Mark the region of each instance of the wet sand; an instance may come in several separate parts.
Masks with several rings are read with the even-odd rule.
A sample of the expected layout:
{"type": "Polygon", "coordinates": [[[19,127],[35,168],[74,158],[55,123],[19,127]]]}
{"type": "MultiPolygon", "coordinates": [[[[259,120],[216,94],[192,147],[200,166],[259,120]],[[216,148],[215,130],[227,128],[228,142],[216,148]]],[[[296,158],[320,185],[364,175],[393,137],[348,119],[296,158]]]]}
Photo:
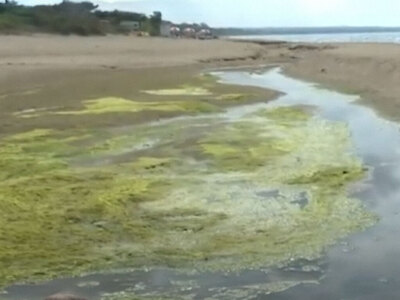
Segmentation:
{"type": "Polygon", "coordinates": [[[319,83],[327,87],[342,91],[348,93],[359,95],[362,97],[361,103],[369,105],[385,116],[397,121],[400,120],[400,45],[390,44],[339,44],[324,49],[312,50],[298,50],[292,51],[296,57],[292,63],[287,64],[285,70],[287,74],[302,79],[308,80],[319,83]]]}
{"type": "MultiPolygon", "coordinates": [[[[0,36],[0,135],[25,131],[34,128],[64,129],[69,128],[93,128],[109,126],[118,126],[158,119],[164,117],[170,117],[177,114],[140,113],[133,118],[128,114],[89,117],[85,119],[72,117],[66,118],[53,117],[17,120],[12,114],[27,110],[46,109],[76,109],[81,107],[83,100],[104,97],[118,97],[136,100],[151,100],[151,97],[144,97],[142,90],[172,88],[185,84],[206,69],[218,67],[252,63],[256,62],[254,55],[263,50],[259,45],[236,43],[221,40],[203,41],[181,39],[177,40],[158,38],[143,38],[126,36],[89,37],[38,35],[33,36],[0,36]]],[[[263,95],[263,100],[271,100],[277,96],[276,92],[252,88],[247,90],[248,93],[255,92],[263,95]]],[[[239,88],[227,87],[231,94],[239,92],[239,88]]]]}
{"type": "Polygon", "coordinates": [[[400,45],[384,44],[344,44],[300,46],[296,44],[277,43],[271,44],[220,40],[202,41],[181,39],[145,38],[125,36],[88,37],[40,35],[32,36],[0,36],[0,100],[7,94],[22,93],[28,94],[44,85],[52,87],[61,82],[68,82],[78,77],[87,78],[89,71],[94,71],[96,76],[110,76],[113,71],[146,69],[157,68],[153,71],[142,71],[147,82],[156,75],[161,74],[159,83],[164,80],[162,74],[169,74],[169,81],[186,75],[180,75],[180,69],[170,69],[176,67],[184,67],[190,71],[225,66],[252,65],[281,63],[285,64],[285,72],[292,76],[316,82],[342,91],[361,95],[364,102],[393,119],[400,120],[400,85],[400,45]]]}

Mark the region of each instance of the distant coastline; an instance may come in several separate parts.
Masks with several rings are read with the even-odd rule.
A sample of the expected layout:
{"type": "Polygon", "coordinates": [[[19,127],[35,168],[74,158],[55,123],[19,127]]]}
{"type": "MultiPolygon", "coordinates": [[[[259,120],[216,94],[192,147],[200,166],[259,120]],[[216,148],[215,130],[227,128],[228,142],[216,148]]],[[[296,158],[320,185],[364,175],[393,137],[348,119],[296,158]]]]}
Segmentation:
{"type": "Polygon", "coordinates": [[[400,32],[400,27],[385,27],[373,26],[361,27],[343,26],[338,27],[276,27],[254,28],[214,28],[215,32],[220,35],[227,36],[233,36],[256,35],[278,35],[301,34],[327,34],[350,33],[370,33],[393,32],[400,32]]]}
{"type": "Polygon", "coordinates": [[[326,33],[308,33],[286,34],[253,35],[244,35],[240,36],[234,35],[228,37],[229,39],[249,41],[263,43],[270,42],[282,42],[305,43],[381,43],[400,44],[400,31],[383,32],[379,32],[352,32],[332,33],[334,32],[326,33]]]}

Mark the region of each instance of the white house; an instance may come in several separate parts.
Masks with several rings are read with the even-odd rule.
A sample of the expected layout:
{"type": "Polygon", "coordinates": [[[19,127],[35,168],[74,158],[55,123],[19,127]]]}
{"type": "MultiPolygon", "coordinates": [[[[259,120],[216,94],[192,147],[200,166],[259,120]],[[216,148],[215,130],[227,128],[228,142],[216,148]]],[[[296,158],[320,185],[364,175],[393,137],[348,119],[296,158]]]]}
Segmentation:
{"type": "Polygon", "coordinates": [[[162,21],[161,25],[160,26],[160,35],[164,37],[170,37],[171,35],[171,29],[173,26],[174,25],[170,22],[162,21]]]}

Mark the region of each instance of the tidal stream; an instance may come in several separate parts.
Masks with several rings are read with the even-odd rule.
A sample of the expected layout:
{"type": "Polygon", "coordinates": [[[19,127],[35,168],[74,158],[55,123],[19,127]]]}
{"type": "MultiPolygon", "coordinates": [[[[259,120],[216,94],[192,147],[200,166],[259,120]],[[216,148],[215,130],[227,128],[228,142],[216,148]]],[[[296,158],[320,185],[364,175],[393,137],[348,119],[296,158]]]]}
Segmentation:
{"type": "Polygon", "coordinates": [[[400,192],[400,126],[381,117],[371,109],[359,104],[357,96],[347,95],[321,88],[313,84],[290,78],[282,74],[280,68],[259,72],[230,71],[213,73],[225,83],[273,89],[285,94],[269,104],[258,104],[229,110],[227,115],[260,108],[288,106],[303,106],[310,107],[315,115],[331,121],[347,123],[351,136],[357,154],[369,169],[369,176],[363,181],[353,186],[351,190],[352,195],[362,200],[366,207],[380,218],[378,224],[362,233],[355,234],[340,242],[317,261],[294,261],[282,268],[246,271],[239,274],[177,272],[169,269],[149,269],[90,275],[80,278],[72,278],[60,279],[35,285],[19,285],[8,288],[1,299],[16,300],[39,300],[53,293],[63,291],[75,293],[93,300],[101,299],[102,295],[127,290],[140,294],[151,293],[157,291],[157,296],[172,291],[186,299],[266,299],[295,299],[299,300],[322,299],[396,299],[400,293],[400,192]],[[248,293],[232,295],[228,291],[236,289],[241,286],[248,293]],[[259,291],[246,287],[260,285],[259,291]],[[281,282],[279,286],[272,284],[281,282]]]}

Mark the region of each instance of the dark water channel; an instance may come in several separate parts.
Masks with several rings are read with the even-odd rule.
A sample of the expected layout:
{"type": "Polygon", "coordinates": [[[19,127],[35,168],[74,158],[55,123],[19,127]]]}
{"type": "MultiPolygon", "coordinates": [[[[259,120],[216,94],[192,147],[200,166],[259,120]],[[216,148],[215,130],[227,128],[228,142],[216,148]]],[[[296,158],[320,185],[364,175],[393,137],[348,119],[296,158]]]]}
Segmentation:
{"type": "Polygon", "coordinates": [[[213,295],[213,299],[297,299],[301,300],[322,299],[400,299],[400,136],[399,125],[388,121],[377,115],[374,111],[355,102],[359,98],[323,89],[311,84],[289,78],[281,74],[279,68],[262,73],[253,73],[240,71],[216,73],[224,83],[256,86],[282,91],[285,95],[265,106],[281,106],[304,105],[313,107],[315,114],[329,120],[347,123],[358,155],[370,169],[370,177],[352,188],[353,195],[362,200],[368,208],[381,218],[378,224],[364,232],[353,235],[328,251],[322,259],[317,261],[294,261],[289,267],[245,272],[238,274],[197,274],[179,273],[166,269],[140,270],[129,272],[95,275],[78,278],[61,279],[37,285],[26,285],[10,287],[2,298],[12,300],[41,299],[50,294],[62,291],[74,292],[90,299],[99,299],[103,293],[112,293],[127,289],[140,293],[150,292],[166,292],[186,297],[190,299],[204,299],[213,295]],[[220,293],[216,296],[215,289],[226,291],[235,287],[280,281],[300,283],[284,291],[274,288],[241,296],[229,297],[229,293],[220,293]]]}

